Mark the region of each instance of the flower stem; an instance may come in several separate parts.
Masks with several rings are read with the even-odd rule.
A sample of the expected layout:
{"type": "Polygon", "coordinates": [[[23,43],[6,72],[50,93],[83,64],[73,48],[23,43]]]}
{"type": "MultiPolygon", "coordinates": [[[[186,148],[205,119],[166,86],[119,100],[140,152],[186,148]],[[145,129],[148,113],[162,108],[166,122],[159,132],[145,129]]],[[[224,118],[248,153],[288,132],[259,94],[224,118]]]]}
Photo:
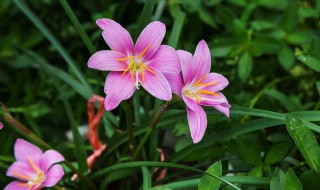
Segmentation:
{"type": "Polygon", "coordinates": [[[126,105],[126,122],[127,130],[130,144],[129,142],[129,148],[132,150],[134,150],[136,146],[136,144],[133,133],[133,124],[132,111],[129,103],[127,100],[126,105]]]}
{"type": "Polygon", "coordinates": [[[145,144],[152,133],[154,129],[159,121],[161,117],[166,110],[170,102],[166,102],[166,103],[162,105],[156,114],[153,120],[151,125],[146,132],[137,148],[136,149],[133,156],[133,160],[136,160],[142,148],[145,144]]]}

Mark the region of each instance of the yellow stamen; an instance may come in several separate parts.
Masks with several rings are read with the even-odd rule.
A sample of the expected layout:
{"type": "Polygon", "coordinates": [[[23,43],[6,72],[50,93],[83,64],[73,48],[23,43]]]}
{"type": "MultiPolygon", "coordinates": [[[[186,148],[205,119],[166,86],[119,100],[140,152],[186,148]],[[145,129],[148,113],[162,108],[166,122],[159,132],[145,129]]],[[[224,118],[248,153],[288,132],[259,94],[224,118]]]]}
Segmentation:
{"type": "Polygon", "coordinates": [[[214,92],[212,92],[205,90],[199,90],[198,93],[200,94],[204,94],[211,95],[218,96],[220,95],[214,92]]]}
{"type": "Polygon", "coordinates": [[[218,84],[217,82],[210,82],[208,83],[203,83],[205,84],[198,83],[200,84],[195,84],[192,86],[210,86],[218,84]]]}
{"type": "Polygon", "coordinates": [[[196,99],[198,102],[199,104],[200,102],[200,97],[195,94],[197,93],[192,93],[192,94],[196,99]]]}
{"type": "Polygon", "coordinates": [[[19,177],[28,181],[31,179],[31,178],[25,175],[15,172],[13,172],[13,175],[17,177],[19,177]]]}
{"type": "Polygon", "coordinates": [[[129,65],[125,70],[122,75],[123,77],[125,73],[131,68],[135,61],[134,59],[133,61],[131,61],[129,65]]]}
{"type": "Polygon", "coordinates": [[[191,98],[191,95],[189,91],[188,90],[184,91],[187,93],[188,98],[191,98]]]}
{"type": "Polygon", "coordinates": [[[133,78],[136,68],[136,65],[134,63],[133,68],[131,72],[131,80],[132,82],[133,78]]]}
{"type": "Polygon", "coordinates": [[[196,85],[201,83],[204,79],[206,76],[206,74],[202,76],[198,81],[193,84],[193,86],[197,86],[196,85]]]}
{"type": "Polygon", "coordinates": [[[43,180],[44,180],[43,173],[41,172],[40,174],[42,175],[39,175],[39,178],[33,181],[33,183],[37,183],[43,180]]]}
{"type": "Polygon", "coordinates": [[[17,183],[18,186],[27,186],[30,187],[28,188],[33,187],[31,186],[26,183],[17,183]]]}
{"type": "Polygon", "coordinates": [[[156,75],[156,73],[151,69],[144,64],[142,63],[140,64],[147,70],[153,74],[156,75]]]}
{"type": "Polygon", "coordinates": [[[143,83],[144,81],[144,75],[145,77],[143,67],[141,62],[140,61],[139,66],[141,72],[142,78],[143,83]]]}
{"type": "Polygon", "coordinates": [[[146,52],[150,47],[151,46],[151,42],[140,54],[138,57],[139,60],[146,52]]]}
{"type": "Polygon", "coordinates": [[[117,61],[125,61],[130,59],[134,57],[135,56],[127,56],[129,57],[121,58],[117,59],[117,61]]]}
{"type": "Polygon", "coordinates": [[[38,169],[34,164],[30,158],[29,157],[27,158],[30,164],[33,169],[37,174],[40,173],[38,169]]]}

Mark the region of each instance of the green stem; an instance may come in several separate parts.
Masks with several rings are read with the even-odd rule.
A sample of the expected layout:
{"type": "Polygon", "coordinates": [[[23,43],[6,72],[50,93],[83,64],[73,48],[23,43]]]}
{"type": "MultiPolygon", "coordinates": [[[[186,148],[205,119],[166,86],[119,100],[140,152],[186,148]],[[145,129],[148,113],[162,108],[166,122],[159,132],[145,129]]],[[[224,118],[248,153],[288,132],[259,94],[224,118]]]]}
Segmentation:
{"type": "Polygon", "coordinates": [[[132,150],[134,150],[136,146],[136,144],[133,133],[133,123],[132,112],[131,107],[128,101],[126,101],[126,121],[127,131],[129,139],[129,148],[132,150]]]}
{"type": "Polygon", "coordinates": [[[88,36],[84,29],[77,18],[66,0],[59,0],[60,2],[60,3],[69,17],[74,26],[76,30],[79,34],[83,41],[87,47],[90,53],[92,54],[96,52],[96,50],[94,46],[88,36]]]}
{"type": "Polygon", "coordinates": [[[167,102],[161,106],[154,118],[151,125],[146,132],[144,136],[133,155],[133,160],[136,160],[142,148],[145,144],[149,138],[153,131],[160,119],[163,114],[166,110],[169,104],[169,102],[167,102]]]}

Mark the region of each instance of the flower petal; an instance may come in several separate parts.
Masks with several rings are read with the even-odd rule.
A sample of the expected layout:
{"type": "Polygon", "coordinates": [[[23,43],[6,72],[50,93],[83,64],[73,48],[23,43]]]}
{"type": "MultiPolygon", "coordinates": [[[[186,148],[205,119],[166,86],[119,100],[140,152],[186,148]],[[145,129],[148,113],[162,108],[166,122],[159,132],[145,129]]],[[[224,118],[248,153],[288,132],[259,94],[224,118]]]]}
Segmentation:
{"type": "Polygon", "coordinates": [[[188,83],[188,82],[192,81],[193,77],[193,70],[194,70],[192,62],[192,54],[186,51],[182,50],[177,50],[177,52],[180,62],[182,72],[183,80],[184,78],[184,83],[188,83]]]}
{"type": "Polygon", "coordinates": [[[52,166],[46,174],[46,178],[44,182],[43,181],[43,186],[47,187],[51,187],[58,183],[60,181],[64,174],[64,171],[61,165],[56,165],[52,166]]]}
{"type": "Polygon", "coordinates": [[[228,87],[229,82],[224,76],[218,73],[209,73],[201,83],[204,84],[212,82],[217,82],[217,84],[210,86],[209,86],[204,89],[213,92],[217,92],[224,89],[227,85],[228,87]]]}
{"type": "Polygon", "coordinates": [[[53,164],[64,161],[65,160],[63,156],[58,152],[54,150],[46,150],[42,156],[41,155],[40,162],[40,167],[44,172],[48,171],[48,170],[53,164]]]}
{"type": "Polygon", "coordinates": [[[28,177],[29,179],[31,175],[32,176],[35,175],[36,172],[33,170],[29,163],[22,161],[16,161],[9,167],[6,173],[7,176],[16,178],[23,181],[28,181],[28,177]]]}
{"type": "Polygon", "coordinates": [[[221,103],[223,104],[213,105],[213,107],[224,114],[228,117],[230,116],[230,109],[231,105],[227,103],[221,103]]]}
{"type": "Polygon", "coordinates": [[[180,63],[178,56],[176,52],[172,47],[165,45],[161,45],[158,49],[156,53],[154,54],[149,62],[148,66],[150,66],[156,69],[164,74],[165,73],[177,73],[181,72],[181,68],[180,63]]]}
{"type": "Polygon", "coordinates": [[[137,40],[134,51],[136,56],[143,54],[141,57],[142,57],[143,62],[145,62],[149,60],[158,49],[165,35],[166,30],[165,26],[162,22],[156,21],[154,21],[147,25],[141,33],[137,40]],[[148,49],[147,50],[147,51],[144,50],[148,49]]]}
{"type": "Polygon", "coordinates": [[[164,73],[164,75],[168,81],[170,85],[172,92],[178,95],[179,96],[181,95],[182,85],[182,75],[181,73],[175,74],[168,74],[164,73]]]}
{"type": "Polygon", "coordinates": [[[206,114],[202,107],[197,105],[194,106],[197,106],[197,110],[195,111],[192,110],[188,107],[186,107],[188,120],[189,126],[190,131],[192,139],[194,144],[198,143],[203,137],[207,126],[207,119],[206,114]]]}
{"type": "Polygon", "coordinates": [[[133,53],[133,42],[131,37],[128,31],[125,29],[118,23],[110,19],[109,19],[101,18],[103,19],[98,19],[96,22],[99,27],[103,30],[104,30],[102,34],[104,39],[108,45],[113,51],[117,51],[122,53],[126,55],[132,55],[133,53]]]}
{"type": "Polygon", "coordinates": [[[4,128],[3,127],[3,125],[0,121],[0,129],[4,128]]]}
{"type": "Polygon", "coordinates": [[[27,184],[27,183],[22,182],[18,181],[14,181],[10,183],[3,189],[6,190],[29,190],[29,188],[27,184]],[[26,185],[21,185],[24,184],[26,185]]]}
{"type": "Polygon", "coordinates": [[[141,76],[141,73],[139,77],[140,81],[140,83],[144,89],[157,98],[161,99],[166,101],[171,100],[172,97],[171,88],[168,81],[167,80],[163,74],[157,70],[151,67],[149,67],[150,69],[154,71],[156,75],[146,70],[144,71],[145,75],[144,83],[141,76]]]}
{"type": "Polygon", "coordinates": [[[131,82],[130,73],[128,72],[124,75],[122,77],[122,72],[110,72],[108,76],[107,77],[105,84],[104,91],[106,93],[105,104],[105,109],[109,111],[115,108],[119,105],[122,100],[125,100],[130,98],[134,92],[136,88],[134,82],[131,82]]]}
{"type": "Polygon", "coordinates": [[[28,161],[28,157],[29,158],[33,160],[37,160],[41,157],[42,153],[42,151],[36,146],[22,139],[17,139],[14,146],[14,153],[16,160],[21,161],[29,162],[28,161]]]}
{"type": "Polygon", "coordinates": [[[201,40],[198,44],[195,51],[193,59],[193,63],[195,67],[196,71],[194,74],[195,74],[195,79],[197,80],[201,78],[204,75],[209,73],[211,68],[211,58],[210,51],[207,44],[204,40],[201,40]]]}
{"type": "Polygon", "coordinates": [[[107,50],[103,50],[97,52],[91,56],[88,62],[88,67],[94,69],[105,71],[124,71],[128,65],[124,63],[126,62],[116,60],[118,59],[126,57],[125,55],[119,52],[107,50]]]}
{"type": "Polygon", "coordinates": [[[183,100],[188,108],[189,108],[194,111],[196,111],[198,107],[196,100],[195,100],[184,95],[182,95],[183,100]]]}

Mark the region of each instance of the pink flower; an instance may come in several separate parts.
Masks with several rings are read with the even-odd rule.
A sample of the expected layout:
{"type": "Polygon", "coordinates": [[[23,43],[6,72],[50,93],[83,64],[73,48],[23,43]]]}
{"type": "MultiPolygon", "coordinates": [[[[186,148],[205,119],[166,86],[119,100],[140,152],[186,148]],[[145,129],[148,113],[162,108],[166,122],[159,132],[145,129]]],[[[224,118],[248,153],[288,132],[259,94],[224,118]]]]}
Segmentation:
{"type": "Polygon", "coordinates": [[[230,106],[225,96],[221,93],[219,91],[225,88],[228,84],[228,80],[220,74],[216,73],[210,73],[211,65],[211,57],[209,49],[205,41],[203,40],[198,44],[193,57],[190,53],[182,50],[177,51],[180,61],[182,73],[182,77],[178,75],[170,75],[169,80],[173,90],[173,92],[181,96],[186,105],[187,115],[191,136],[194,143],[198,143],[202,138],[207,126],[207,120],[206,113],[200,105],[213,107],[224,114],[229,117],[229,110],[230,106]]]}
{"type": "Polygon", "coordinates": [[[129,99],[133,94],[135,89],[139,89],[140,84],[144,89],[157,98],[164,100],[170,100],[172,97],[171,88],[164,74],[176,74],[180,72],[179,59],[175,50],[171,47],[161,44],[165,34],[165,25],[158,21],[153,22],[146,26],[138,38],[134,47],[132,39],[128,31],[115,21],[103,18],[96,21],[97,24],[103,31],[102,35],[111,50],[104,50],[96,52],[95,54],[91,56],[88,62],[88,67],[104,71],[111,71],[107,77],[104,90],[106,94],[105,105],[106,110],[111,110],[118,106],[122,100],[129,99]]]}
{"type": "Polygon", "coordinates": [[[3,127],[3,125],[0,121],[0,129],[4,128],[3,127]]]}
{"type": "Polygon", "coordinates": [[[38,190],[44,187],[51,187],[58,183],[64,174],[62,166],[55,163],[64,161],[64,158],[61,154],[54,150],[48,150],[43,153],[39,148],[22,139],[17,139],[14,146],[14,152],[16,160],[8,169],[6,175],[12,177],[17,178],[19,181],[12,182],[5,187],[4,190],[38,190]]]}

